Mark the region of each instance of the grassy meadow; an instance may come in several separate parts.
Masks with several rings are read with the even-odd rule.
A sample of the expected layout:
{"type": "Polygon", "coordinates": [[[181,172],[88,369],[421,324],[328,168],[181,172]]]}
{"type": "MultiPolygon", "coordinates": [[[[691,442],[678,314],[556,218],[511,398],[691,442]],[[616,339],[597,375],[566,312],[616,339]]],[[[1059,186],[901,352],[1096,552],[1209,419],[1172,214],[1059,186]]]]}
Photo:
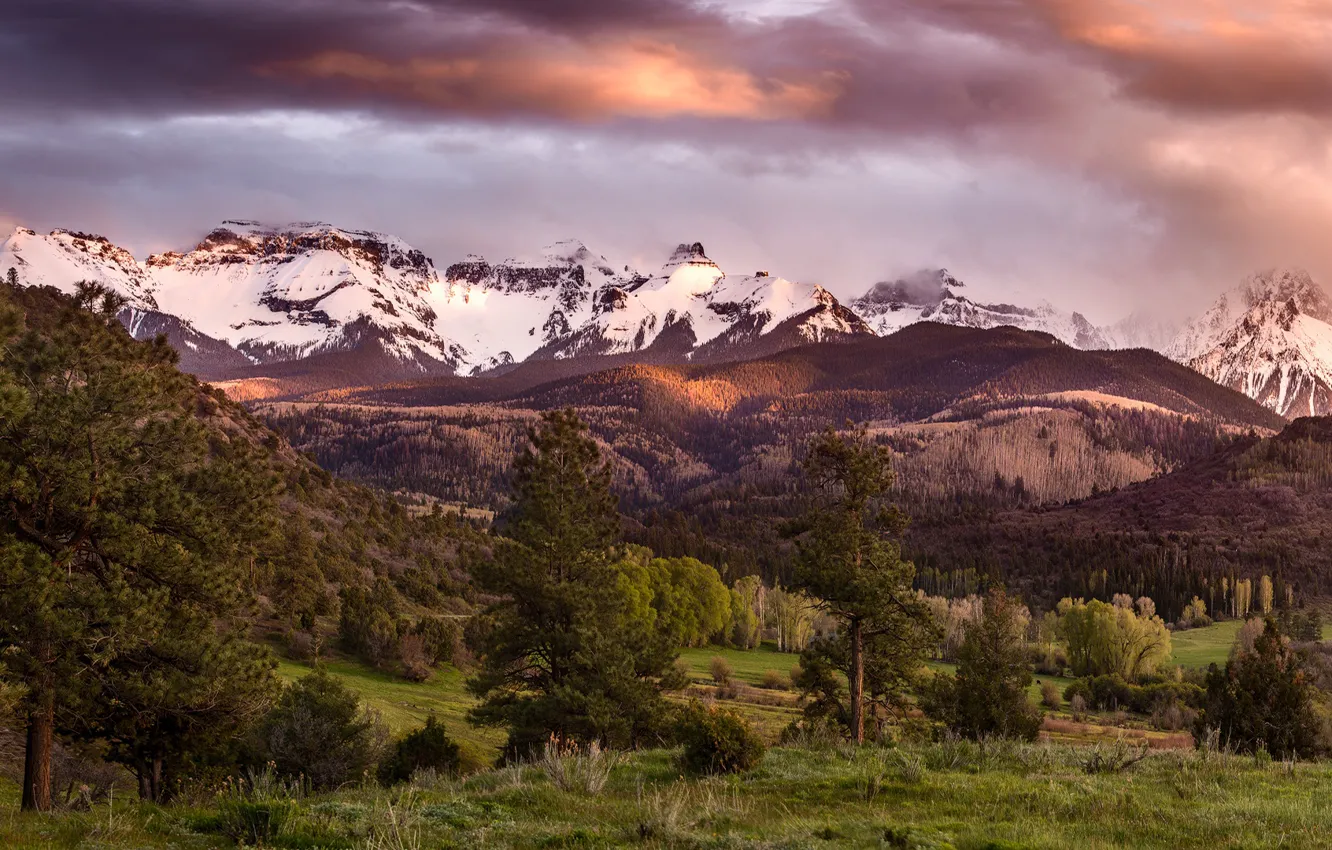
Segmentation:
{"type": "MultiPolygon", "coordinates": [[[[671,750],[575,761],[573,787],[561,787],[543,765],[484,770],[455,781],[427,777],[391,791],[368,785],[310,798],[279,786],[238,807],[236,802],[200,794],[187,805],[152,807],[125,796],[87,812],[42,816],[17,812],[17,785],[0,783],[0,848],[220,848],[237,846],[237,811],[270,810],[267,835],[242,838],[242,845],[299,848],[549,848],[583,847],[780,848],[833,847],[936,848],[1238,848],[1326,846],[1332,831],[1332,765],[1282,763],[1192,749],[1187,734],[1169,734],[1093,716],[1074,721],[1060,712],[1047,717],[1042,741],[1036,744],[940,742],[857,749],[820,741],[770,749],[759,769],[743,776],[711,779],[685,776],[671,750]]],[[[464,688],[464,674],[449,667],[417,685],[336,656],[325,663],[400,735],[433,714],[444,723],[477,768],[492,762],[504,733],[468,726],[464,717],[473,700],[464,688]]],[[[774,672],[787,679],[799,656],[765,646],[752,652],[712,647],[682,651],[693,681],[685,696],[716,697],[711,668],[713,657],[725,658],[733,672],[732,704],[773,744],[800,709],[791,689],[766,687],[774,672]]],[[[1225,623],[1173,636],[1175,663],[1195,668],[1226,660],[1238,624],[1225,623]]],[[[282,661],[278,674],[292,681],[310,672],[308,664],[282,661]]]]}
{"type": "MultiPolygon", "coordinates": [[[[486,771],[454,782],[421,777],[412,786],[393,789],[351,788],[322,797],[270,793],[250,805],[277,815],[264,839],[265,846],[299,848],[665,848],[775,848],[856,847],[979,850],[1062,848],[1325,848],[1332,821],[1332,766],[1291,764],[1191,750],[1156,752],[1128,768],[1121,765],[1132,750],[1119,743],[1093,747],[1049,744],[943,742],[886,748],[821,745],[770,750],[759,767],[744,776],[708,779],[681,776],[672,751],[650,751],[584,767],[590,782],[561,788],[540,765],[486,771]]],[[[237,809],[224,800],[186,807],[159,808],[122,800],[87,813],[49,817],[20,815],[10,806],[0,817],[0,845],[9,848],[234,848],[237,809]]]]}

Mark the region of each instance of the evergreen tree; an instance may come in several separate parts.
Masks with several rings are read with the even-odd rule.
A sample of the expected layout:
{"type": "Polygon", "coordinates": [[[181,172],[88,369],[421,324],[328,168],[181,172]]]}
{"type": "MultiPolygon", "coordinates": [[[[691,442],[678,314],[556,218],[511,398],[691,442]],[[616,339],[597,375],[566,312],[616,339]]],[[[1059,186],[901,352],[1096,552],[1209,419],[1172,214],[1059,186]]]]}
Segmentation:
{"type": "Polygon", "coordinates": [[[1040,714],[1031,703],[1027,693],[1033,677],[1025,652],[1024,636],[1027,620],[1024,609],[1000,591],[994,591],[985,598],[981,618],[966,627],[965,635],[957,654],[958,664],[954,680],[935,696],[937,712],[953,731],[971,738],[998,737],[1031,740],[1037,736],[1041,722],[1040,714]]]}
{"type": "Polygon", "coordinates": [[[835,638],[814,644],[810,651],[827,653],[847,675],[849,704],[847,715],[851,736],[857,744],[864,741],[867,669],[871,667],[873,687],[886,702],[898,701],[907,683],[922,664],[932,623],[928,610],[912,591],[914,566],[901,558],[899,539],[906,521],[897,510],[881,503],[895,481],[888,449],[874,445],[863,428],[843,437],[830,427],[812,442],[804,468],[807,479],[822,491],[825,501],[807,516],[799,546],[795,585],[815,596],[840,624],[835,638]]]}
{"type": "Polygon", "coordinates": [[[1205,707],[1197,722],[1197,739],[1203,742],[1209,730],[1216,730],[1223,744],[1249,753],[1263,748],[1278,758],[1316,755],[1319,720],[1312,706],[1313,688],[1300,656],[1291,649],[1273,619],[1268,619],[1252,650],[1238,652],[1223,668],[1212,665],[1208,673],[1205,707]]]}
{"type": "Polygon", "coordinates": [[[123,302],[98,288],[83,285],[74,300],[40,288],[0,291],[0,489],[0,649],[13,676],[25,687],[26,741],[22,807],[41,810],[50,808],[50,756],[57,723],[76,733],[107,721],[75,711],[128,671],[124,664],[171,640],[177,617],[200,623],[229,618],[241,608],[244,570],[271,516],[275,481],[252,463],[244,448],[203,427],[199,418],[211,401],[192,378],[175,369],[176,356],[164,340],[136,343],[114,318],[123,302]]]}
{"type": "Polygon", "coordinates": [[[18,273],[15,267],[10,266],[6,275],[6,283],[11,287],[17,288],[20,284],[18,273]]]}
{"type": "Polygon", "coordinates": [[[573,410],[545,413],[514,465],[514,510],[492,560],[477,567],[474,578],[482,591],[501,597],[474,623],[469,636],[482,665],[468,685],[481,702],[469,715],[474,723],[509,727],[506,757],[527,756],[553,736],[573,742],[627,747],[647,740],[657,729],[664,714],[659,687],[677,653],[651,625],[631,616],[634,601],[616,566],[619,519],[611,489],[611,470],[573,410]]]}
{"type": "Polygon", "coordinates": [[[355,691],[321,667],[284,689],[277,703],[261,723],[258,733],[261,754],[283,777],[302,777],[318,790],[333,789],[362,777],[378,763],[388,744],[388,729],[377,713],[363,706],[355,691]]]}
{"type": "Polygon", "coordinates": [[[269,651],[247,640],[241,628],[219,631],[210,617],[181,606],[172,611],[167,624],[152,643],[118,655],[98,678],[98,687],[72,702],[66,712],[79,718],[73,734],[108,743],[107,760],[125,765],[136,778],[142,800],[166,803],[182,778],[202,762],[232,758],[240,739],[262,718],[281,691],[273,672],[277,666],[269,651]]]}

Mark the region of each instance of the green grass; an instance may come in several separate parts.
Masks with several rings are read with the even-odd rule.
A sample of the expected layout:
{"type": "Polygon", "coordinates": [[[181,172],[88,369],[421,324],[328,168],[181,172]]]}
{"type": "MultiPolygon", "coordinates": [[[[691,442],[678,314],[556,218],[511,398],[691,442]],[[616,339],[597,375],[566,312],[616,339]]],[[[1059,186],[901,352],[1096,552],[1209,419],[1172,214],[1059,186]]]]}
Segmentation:
{"type": "MultiPolygon", "coordinates": [[[[437,671],[425,683],[412,683],[359,662],[345,659],[325,661],[326,668],[359,694],[365,703],[380,713],[394,735],[400,735],[423,724],[432,712],[449,729],[450,734],[484,760],[490,760],[505,738],[502,730],[476,728],[467,723],[465,714],[476,701],[464,688],[465,675],[451,666],[437,671]]],[[[283,660],[279,662],[278,675],[292,682],[312,671],[311,665],[283,660]]]]}
{"type": "Polygon", "coordinates": [[[725,658],[732,667],[736,679],[750,685],[759,685],[766,671],[773,670],[789,678],[792,667],[799,663],[799,654],[778,652],[772,643],[765,643],[753,650],[743,650],[720,647],[690,648],[681,651],[680,657],[690,665],[691,677],[698,682],[712,682],[710,666],[712,658],[719,656],[725,658]]]}
{"type": "MultiPolygon", "coordinates": [[[[1086,746],[946,743],[905,745],[898,748],[771,749],[758,768],[746,776],[710,779],[683,777],[670,750],[627,755],[614,770],[604,790],[596,794],[557,790],[536,767],[491,771],[453,782],[431,782],[409,789],[359,788],[296,801],[296,815],[272,846],[371,848],[766,848],[853,847],[1058,850],[1128,848],[1309,848],[1326,846],[1332,827],[1332,769],[1326,764],[1292,765],[1189,751],[1157,753],[1123,773],[1088,773],[1086,746]]],[[[215,832],[219,822],[212,809],[155,808],[118,800],[115,808],[45,817],[0,813],[0,846],[8,848],[218,848],[234,846],[215,832]]]]}
{"type": "Polygon", "coordinates": [[[1190,668],[1204,669],[1213,662],[1224,666],[1241,625],[1241,621],[1232,620],[1213,624],[1205,628],[1176,632],[1172,633],[1172,653],[1169,664],[1190,668]]]}

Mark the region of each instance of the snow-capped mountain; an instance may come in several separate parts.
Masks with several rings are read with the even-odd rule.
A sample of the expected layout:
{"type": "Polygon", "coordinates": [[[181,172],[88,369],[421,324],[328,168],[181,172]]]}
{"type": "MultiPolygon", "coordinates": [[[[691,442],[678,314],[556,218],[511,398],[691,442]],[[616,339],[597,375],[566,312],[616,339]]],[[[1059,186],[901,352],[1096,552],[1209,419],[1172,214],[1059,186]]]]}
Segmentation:
{"type": "Polygon", "coordinates": [[[784,347],[872,333],[869,328],[820,285],[796,283],[764,273],[728,276],[707,256],[701,243],[682,243],[656,275],[603,285],[593,298],[591,319],[566,337],[551,342],[534,354],[538,357],[563,358],[592,354],[621,354],[651,351],[658,355],[705,359],[750,354],[782,341],[784,347]]]}
{"type": "Polygon", "coordinates": [[[537,260],[510,259],[494,265],[474,254],[448,268],[440,285],[433,288],[430,297],[439,315],[441,330],[468,350],[470,363],[475,370],[482,371],[526,360],[539,350],[559,345],[592,320],[602,291],[628,289],[645,279],[627,266],[616,267],[575,239],[548,246],[537,260]]]}
{"type": "Polygon", "coordinates": [[[1281,414],[1289,417],[1332,414],[1332,305],[1323,289],[1303,270],[1281,270],[1256,274],[1218,300],[1210,310],[1182,330],[1165,353],[1172,358],[1190,366],[1219,383],[1239,391],[1281,414]]]}
{"type": "Polygon", "coordinates": [[[695,244],[682,245],[656,275],[648,276],[596,254],[573,239],[549,247],[535,260],[508,260],[494,265],[474,255],[438,274],[430,258],[394,236],[312,222],[269,227],[253,221],[225,221],[189,252],[157,254],[142,262],[104,238],[61,230],[45,236],[20,227],[0,248],[0,270],[13,265],[26,285],[52,285],[69,292],[82,280],[96,281],[127,297],[126,324],[140,339],[165,332],[189,370],[214,377],[251,366],[303,360],[322,354],[350,355],[386,375],[398,372],[478,374],[525,360],[643,352],[666,360],[759,355],[795,345],[873,332],[823,288],[767,275],[728,276],[695,244]]]}
{"type": "Polygon", "coordinates": [[[850,303],[852,308],[880,335],[888,335],[917,322],[928,321],[967,327],[986,328],[1013,326],[1024,330],[1046,332],[1075,348],[1098,349],[1113,347],[1106,335],[1079,313],[1063,313],[1045,301],[1032,308],[1006,304],[979,303],[956,293],[966,285],[945,270],[925,270],[904,278],[879,283],[863,296],[850,303]]]}
{"type": "Polygon", "coordinates": [[[418,364],[422,369],[455,368],[466,354],[435,331],[436,317],[427,297],[439,279],[429,258],[396,237],[372,232],[340,229],[324,223],[302,223],[270,228],[253,221],[229,221],[213,231],[190,252],[154,255],[145,262],[159,311],[187,319],[199,332],[227,342],[257,363],[298,359],[321,353],[357,349],[371,342],[399,361],[418,364]]]}
{"type": "Polygon", "coordinates": [[[0,247],[0,268],[15,267],[26,285],[50,285],[68,292],[82,279],[100,283],[127,298],[126,325],[140,339],[165,332],[192,370],[213,373],[255,364],[294,360],[324,353],[351,351],[370,352],[422,370],[454,369],[466,354],[437,333],[428,295],[439,280],[429,259],[397,238],[372,232],[339,229],[323,223],[302,223],[270,228],[250,221],[225,221],[189,252],[157,254],[142,262],[102,237],[58,230],[45,237],[21,227],[0,247]]]}

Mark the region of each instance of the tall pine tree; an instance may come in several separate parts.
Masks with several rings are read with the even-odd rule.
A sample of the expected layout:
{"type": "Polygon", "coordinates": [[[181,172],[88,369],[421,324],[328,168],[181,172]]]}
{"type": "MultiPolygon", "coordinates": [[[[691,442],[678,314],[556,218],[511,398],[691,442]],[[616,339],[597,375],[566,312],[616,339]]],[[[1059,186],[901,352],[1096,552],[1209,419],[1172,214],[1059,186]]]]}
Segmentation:
{"type": "Polygon", "coordinates": [[[663,720],[661,682],[676,654],[660,635],[632,616],[628,590],[617,567],[619,520],[611,488],[611,469],[573,410],[548,412],[530,433],[531,445],[514,462],[514,511],[491,560],[477,568],[474,578],[481,589],[502,598],[479,617],[469,636],[482,664],[468,687],[482,702],[470,713],[474,723],[509,727],[506,758],[527,756],[553,736],[576,743],[631,746],[651,740],[663,720]]]}
{"type": "Polygon", "coordinates": [[[41,810],[50,808],[50,758],[56,726],[75,731],[108,721],[82,711],[131,671],[123,664],[153,655],[153,648],[184,639],[177,626],[183,619],[206,628],[237,613],[245,600],[239,591],[254,542],[266,531],[277,484],[219,429],[206,429],[200,421],[211,401],[193,379],[175,369],[176,357],[163,338],[150,343],[135,342],[114,318],[122,302],[105,292],[85,285],[74,300],[49,290],[0,287],[0,567],[0,647],[12,674],[25,688],[26,744],[22,807],[41,810]]]}
{"type": "Polygon", "coordinates": [[[863,428],[843,435],[830,428],[812,441],[804,467],[806,478],[818,489],[821,503],[806,517],[798,551],[795,586],[812,594],[839,623],[836,638],[813,644],[809,651],[826,655],[828,661],[843,670],[848,680],[848,718],[851,736],[857,744],[864,741],[867,666],[873,666],[875,689],[890,699],[924,662],[930,615],[911,589],[915,566],[901,558],[899,539],[906,521],[896,509],[883,503],[895,480],[888,449],[874,445],[863,428]]]}

